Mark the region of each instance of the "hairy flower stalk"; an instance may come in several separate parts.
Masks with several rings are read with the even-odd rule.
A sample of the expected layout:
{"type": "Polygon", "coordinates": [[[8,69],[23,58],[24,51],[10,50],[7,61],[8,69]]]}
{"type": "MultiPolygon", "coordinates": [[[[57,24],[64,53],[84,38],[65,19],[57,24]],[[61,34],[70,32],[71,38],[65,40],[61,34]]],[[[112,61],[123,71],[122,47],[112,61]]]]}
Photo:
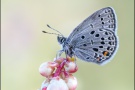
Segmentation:
{"type": "Polygon", "coordinates": [[[44,80],[41,86],[41,89],[39,90],[76,90],[77,86],[77,81],[76,77],[75,77],[71,74],[74,73],[78,70],[78,68],[75,62],[75,59],[73,58],[67,57],[69,58],[60,58],[56,59],[52,62],[46,62],[41,64],[39,68],[39,71],[42,76],[46,77],[46,78],[45,82],[44,80]]]}

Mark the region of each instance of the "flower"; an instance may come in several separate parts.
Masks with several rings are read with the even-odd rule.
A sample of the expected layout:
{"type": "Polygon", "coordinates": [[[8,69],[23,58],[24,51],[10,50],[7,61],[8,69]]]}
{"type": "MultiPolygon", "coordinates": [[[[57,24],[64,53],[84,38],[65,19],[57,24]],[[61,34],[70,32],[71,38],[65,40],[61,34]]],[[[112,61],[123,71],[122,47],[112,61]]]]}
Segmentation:
{"type": "Polygon", "coordinates": [[[53,77],[50,82],[50,83],[47,88],[47,90],[68,90],[68,87],[64,80],[59,77],[53,77]]]}
{"type": "Polygon", "coordinates": [[[63,58],[59,57],[61,58],[56,59],[55,58],[53,62],[45,62],[40,65],[39,70],[40,74],[45,77],[48,78],[42,83],[41,88],[41,90],[75,90],[77,87],[77,81],[76,77],[75,77],[71,74],[74,73],[78,70],[78,68],[75,62],[75,59],[73,58],[67,57],[69,58],[63,58]]]}
{"type": "Polygon", "coordinates": [[[45,77],[49,77],[53,72],[55,69],[55,68],[58,64],[54,62],[44,62],[46,63],[42,63],[39,68],[39,71],[41,75],[45,77]]]}

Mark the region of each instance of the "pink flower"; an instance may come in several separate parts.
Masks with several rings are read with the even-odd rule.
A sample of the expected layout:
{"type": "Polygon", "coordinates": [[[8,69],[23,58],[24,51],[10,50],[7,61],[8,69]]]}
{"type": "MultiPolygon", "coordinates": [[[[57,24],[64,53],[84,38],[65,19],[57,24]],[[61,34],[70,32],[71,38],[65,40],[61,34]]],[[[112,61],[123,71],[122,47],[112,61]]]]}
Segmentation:
{"type": "Polygon", "coordinates": [[[54,62],[46,62],[40,65],[39,70],[40,74],[45,77],[48,78],[42,83],[41,90],[75,90],[77,87],[77,79],[71,74],[74,73],[78,70],[78,68],[75,62],[75,59],[73,58],[67,57],[69,58],[59,58],[54,60],[54,62]]]}
{"type": "Polygon", "coordinates": [[[47,90],[69,90],[67,85],[64,80],[59,77],[53,77],[50,82],[50,83],[47,88],[47,90]]]}
{"type": "Polygon", "coordinates": [[[65,80],[69,89],[70,90],[75,90],[77,87],[77,81],[76,77],[75,77],[71,74],[66,78],[65,79],[65,80]]]}
{"type": "Polygon", "coordinates": [[[49,77],[53,72],[55,69],[55,68],[58,64],[54,62],[44,62],[46,63],[42,63],[39,68],[39,71],[41,75],[45,77],[49,77]]]}
{"type": "Polygon", "coordinates": [[[75,62],[70,61],[66,63],[65,66],[65,71],[70,72],[68,73],[73,73],[77,71],[78,69],[78,68],[75,62]]]}

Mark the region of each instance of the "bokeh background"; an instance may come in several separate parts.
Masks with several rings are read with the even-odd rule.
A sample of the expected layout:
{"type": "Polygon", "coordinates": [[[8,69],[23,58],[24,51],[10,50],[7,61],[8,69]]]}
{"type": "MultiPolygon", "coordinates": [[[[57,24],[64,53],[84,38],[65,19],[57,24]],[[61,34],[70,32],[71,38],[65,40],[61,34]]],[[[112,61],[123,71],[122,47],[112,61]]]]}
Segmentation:
{"type": "Polygon", "coordinates": [[[45,25],[47,24],[51,25],[51,26],[59,31],[67,37],[73,29],[87,17],[91,14],[100,9],[105,7],[110,6],[114,8],[116,12],[118,20],[118,31],[119,41],[120,45],[117,53],[111,62],[103,66],[99,66],[95,64],[85,62],[80,60],[76,60],[80,70],[74,74],[78,81],[78,85],[77,90],[133,90],[134,88],[134,37],[134,0],[2,0],[1,3],[1,51],[1,90],[36,90],[40,88],[42,82],[45,78],[40,75],[38,71],[40,64],[46,61],[52,61],[55,57],[57,52],[60,48],[55,35],[51,35],[42,33],[42,30],[45,30],[49,32],[54,32],[45,25]]]}

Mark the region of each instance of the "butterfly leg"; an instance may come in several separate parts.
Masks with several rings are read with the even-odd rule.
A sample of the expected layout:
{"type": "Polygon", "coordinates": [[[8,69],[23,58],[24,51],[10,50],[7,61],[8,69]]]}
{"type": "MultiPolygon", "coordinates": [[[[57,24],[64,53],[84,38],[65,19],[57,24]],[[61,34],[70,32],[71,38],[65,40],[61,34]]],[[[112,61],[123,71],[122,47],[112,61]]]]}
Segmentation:
{"type": "Polygon", "coordinates": [[[77,56],[73,55],[75,64],[76,64],[76,57],[77,56]]]}
{"type": "Polygon", "coordinates": [[[63,50],[59,50],[56,55],[56,59],[59,58],[64,51],[63,50]]]}

